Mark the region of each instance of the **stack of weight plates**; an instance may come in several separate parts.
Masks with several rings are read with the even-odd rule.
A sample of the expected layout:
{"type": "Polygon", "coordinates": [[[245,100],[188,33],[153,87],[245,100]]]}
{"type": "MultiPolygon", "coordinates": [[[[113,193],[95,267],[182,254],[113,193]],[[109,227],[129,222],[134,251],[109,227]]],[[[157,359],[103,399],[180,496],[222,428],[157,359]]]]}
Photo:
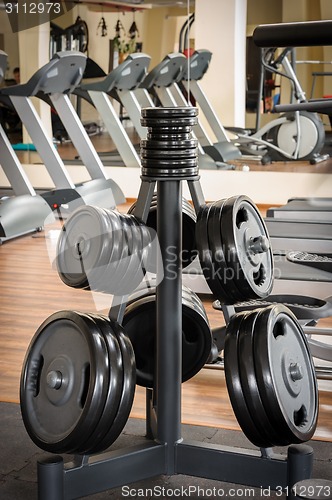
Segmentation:
{"type": "Polygon", "coordinates": [[[60,311],[52,315],[40,326],[31,342],[23,364],[20,388],[21,409],[24,425],[33,442],[42,449],[49,452],[58,453],[93,454],[108,448],[120,434],[127,421],[132,405],[135,387],[135,358],[131,343],[119,324],[111,321],[105,317],[69,311],[60,311]]]}
{"type": "Polygon", "coordinates": [[[198,176],[198,140],[191,138],[192,127],[197,124],[197,118],[198,112],[197,108],[183,107],[164,108],[146,108],[142,110],[142,117],[141,122],[143,126],[148,128],[147,139],[141,141],[141,152],[142,176],[152,178],[171,178],[186,179],[198,176]]]}
{"type": "Polygon", "coordinates": [[[225,373],[228,391],[234,412],[243,431],[250,441],[259,447],[284,446],[294,443],[301,443],[309,440],[313,435],[317,424],[318,408],[318,396],[317,383],[313,363],[305,335],[295,316],[286,306],[279,304],[256,310],[234,314],[227,326],[224,354],[225,373]]]}
{"type": "Polygon", "coordinates": [[[61,279],[66,285],[76,288],[81,288],[119,295],[125,295],[135,290],[144,277],[146,264],[148,260],[150,241],[150,233],[147,227],[132,215],[122,214],[114,210],[108,210],[93,206],[82,206],[73,213],[63,227],[58,240],[56,263],[58,272],[61,279]]]}
{"type": "Polygon", "coordinates": [[[262,218],[257,208],[250,198],[242,195],[221,200],[201,207],[196,224],[196,239],[200,262],[206,281],[215,297],[222,303],[233,304],[240,301],[266,297],[271,293],[273,285],[273,256],[269,240],[269,236],[262,218]]]}

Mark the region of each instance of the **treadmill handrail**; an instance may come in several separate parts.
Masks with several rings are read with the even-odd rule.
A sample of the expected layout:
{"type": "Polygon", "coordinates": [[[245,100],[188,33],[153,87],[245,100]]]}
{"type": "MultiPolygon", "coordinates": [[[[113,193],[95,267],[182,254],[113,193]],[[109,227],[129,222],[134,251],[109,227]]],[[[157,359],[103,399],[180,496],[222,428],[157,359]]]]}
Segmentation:
{"type": "Polygon", "coordinates": [[[104,92],[108,94],[114,89],[125,90],[133,90],[137,88],[144,79],[147,73],[147,69],[152,58],[148,55],[143,53],[134,53],[129,55],[121,64],[114,69],[101,81],[90,83],[85,83],[81,85],[81,88],[85,90],[90,90],[104,92]]]}
{"type": "Polygon", "coordinates": [[[182,79],[184,69],[187,59],[184,54],[180,53],[171,53],[166,55],[162,61],[150,71],[141,84],[140,87],[149,90],[155,86],[160,87],[170,87],[172,84],[180,82],[182,79]]]}
{"type": "Polygon", "coordinates": [[[61,93],[70,93],[78,86],[83,76],[86,64],[86,57],[83,53],[74,51],[60,51],[55,54],[49,62],[36,71],[26,83],[16,85],[6,88],[0,90],[1,94],[12,96],[22,96],[27,97],[34,96],[41,91],[46,94],[61,93]]]}
{"type": "MultiPolygon", "coordinates": [[[[189,80],[197,81],[201,80],[207,71],[212,57],[212,52],[206,49],[198,49],[193,53],[189,59],[189,80]]],[[[183,76],[183,80],[188,80],[188,67],[187,63],[184,67],[183,76]]]]}

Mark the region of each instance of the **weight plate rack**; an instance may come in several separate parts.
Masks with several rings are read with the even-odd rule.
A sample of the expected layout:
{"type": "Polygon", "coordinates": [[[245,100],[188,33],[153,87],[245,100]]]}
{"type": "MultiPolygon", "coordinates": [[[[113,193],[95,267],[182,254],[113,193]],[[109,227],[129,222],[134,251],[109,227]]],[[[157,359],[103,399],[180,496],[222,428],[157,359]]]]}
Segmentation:
{"type": "MultiPolygon", "coordinates": [[[[270,447],[276,443],[301,443],[312,435],[315,426],[317,397],[314,375],[300,328],[287,309],[269,310],[258,315],[252,311],[234,314],[234,307],[226,337],[231,400],[237,413],[236,405],[246,413],[245,431],[260,450],[246,450],[186,440],[181,437],[181,387],[186,364],[182,360],[187,347],[183,341],[186,333],[185,310],[201,322],[197,334],[197,346],[203,348],[199,358],[201,364],[211,348],[211,334],[202,304],[195,295],[182,287],[183,181],[187,182],[197,217],[196,242],[202,263],[216,299],[227,305],[252,298],[267,298],[272,284],[273,274],[268,236],[254,203],[243,195],[206,205],[200,184],[197,162],[197,142],[191,138],[192,127],[197,121],[198,108],[147,108],[142,110],[142,125],[148,128],[147,140],[141,143],[142,168],[141,185],[136,205],[126,218],[115,211],[100,212],[93,209],[76,213],[59,240],[57,265],[60,277],[71,287],[92,288],[117,294],[107,317],[73,312],[54,313],[38,330],[27,353],[22,372],[21,387],[21,405],[27,429],[35,443],[39,418],[44,417],[38,445],[55,453],[73,451],[76,459],[64,465],[63,456],[52,456],[38,462],[38,500],[69,500],[161,475],[183,474],[261,488],[284,489],[292,500],[291,486],[310,477],[313,463],[313,449],[305,444],[291,444],[286,455],[277,455],[270,447]],[[116,439],[129,415],[135,384],[135,339],[126,333],[125,321],[130,332],[130,310],[141,305],[155,309],[155,324],[151,331],[154,357],[152,377],[146,384],[146,412],[147,442],[123,449],[103,451],[116,439]],[[136,290],[140,266],[149,256],[151,233],[146,225],[153,198],[156,202],[156,228],[160,249],[156,264],[156,286],[147,291],[136,290]],[[266,395],[257,372],[257,385],[247,386],[240,380],[250,374],[248,365],[239,367],[239,344],[255,359],[254,368],[270,376],[266,395]],[[45,418],[50,414],[56,426],[59,412],[72,398],[72,389],[75,395],[72,429],[59,429],[56,439],[45,418]],[[260,403],[260,416],[272,417],[273,405],[279,405],[277,421],[285,436],[276,436],[271,427],[260,428],[253,410],[260,403]],[[76,344],[81,346],[73,355],[81,369],[61,360],[63,350],[54,340],[57,336],[73,351],[76,344]],[[292,403],[294,408],[292,421],[283,410],[283,402],[277,387],[281,378],[288,391],[286,406],[292,403]],[[298,358],[282,358],[281,351],[272,356],[274,345],[278,342],[291,345],[298,358]],[[214,278],[214,269],[232,268],[239,279],[214,278]],[[310,380],[310,385],[301,402],[300,385],[310,380]],[[264,355],[260,367],[257,354],[262,348],[264,355]],[[222,214],[232,225],[225,229],[222,214]],[[124,266],[120,258],[128,258],[129,266],[124,266]],[[266,397],[272,398],[271,408],[266,405],[266,397]],[[249,391],[254,401],[247,405],[249,391]],[[139,266],[133,262],[137,250],[139,266]],[[258,324],[261,335],[253,334],[258,324]],[[122,275],[128,276],[122,285],[122,275]],[[298,412],[297,401],[303,408],[298,412]],[[132,279],[136,287],[129,286],[132,279]]],[[[188,369],[190,376],[199,368],[195,364],[188,369]]]]}

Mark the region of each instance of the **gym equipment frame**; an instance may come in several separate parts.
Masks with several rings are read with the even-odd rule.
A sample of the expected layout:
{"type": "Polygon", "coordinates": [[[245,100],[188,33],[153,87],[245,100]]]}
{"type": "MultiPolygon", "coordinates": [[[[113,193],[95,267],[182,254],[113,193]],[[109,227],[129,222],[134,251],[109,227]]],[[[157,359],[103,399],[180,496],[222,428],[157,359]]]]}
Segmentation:
{"type": "MultiPolygon", "coordinates": [[[[160,475],[184,474],[240,484],[261,488],[284,488],[288,499],[295,499],[290,488],[297,482],[310,477],[313,459],[313,451],[308,445],[293,445],[289,447],[287,457],[275,454],[270,449],[248,450],[184,440],[181,433],[182,315],[182,274],[181,269],[182,233],[182,181],[187,181],[196,211],[205,203],[199,180],[197,164],[191,158],[182,169],[174,167],[175,154],[167,167],[162,159],[148,158],[142,169],[142,181],[134,214],[139,220],[146,221],[153,195],[157,186],[157,230],[162,258],[157,260],[157,278],[163,276],[157,287],[156,305],[157,309],[155,387],[146,391],[146,418],[147,440],[144,444],[91,456],[76,456],[73,461],[64,466],[62,457],[56,456],[38,462],[39,500],[66,500],[89,495],[101,491],[160,475]],[[168,250],[171,246],[175,251],[170,255],[168,250]]],[[[173,129],[185,117],[194,117],[195,108],[155,108],[143,111],[146,120],[171,115],[173,129]]],[[[127,298],[123,296],[121,304],[110,308],[109,317],[121,323],[127,298]]]]}
{"type": "MultiPolygon", "coordinates": [[[[0,244],[11,239],[41,230],[45,223],[45,219],[49,221],[54,220],[51,209],[44,199],[36,193],[9,141],[4,129],[0,123],[0,138],[1,160],[1,166],[14,192],[15,196],[2,200],[0,204],[0,244]]],[[[3,79],[7,65],[7,54],[0,50],[0,82],[3,79]]]]}

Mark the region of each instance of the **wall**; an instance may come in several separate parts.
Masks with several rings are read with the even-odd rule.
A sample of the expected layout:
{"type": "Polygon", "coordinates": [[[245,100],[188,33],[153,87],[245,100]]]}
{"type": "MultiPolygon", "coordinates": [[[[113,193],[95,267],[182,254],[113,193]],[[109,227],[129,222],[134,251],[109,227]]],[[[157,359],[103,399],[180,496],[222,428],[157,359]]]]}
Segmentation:
{"type": "MultiPolygon", "coordinates": [[[[213,54],[208,71],[202,80],[201,85],[217,114],[224,125],[243,127],[245,114],[245,61],[246,39],[246,0],[235,0],[231,2],[227,0],[211,0],[207,2],[203,0],[196,0],[195,35],[196,48],[210,50],[213,54]]],[[[207,126],[207,121],[202,122],[207,126]]]]}
{"type": "Polygon", "coordinates": [[[15,67],[19,66],[19,59],[18,38],[17,33],[13,33],[7,15],[4,11],[0,11],[0,33],[4,34],[4,50],[8,55],[8,70],[5,78],[13,78],[12,71],[15,67]]]}
{"type": "MultiPolygon", "coordinates": [[[[330,197],[332,189],[332,176],[316,173],[277,172],[251,171],[247,172],[241,171],[203,170],[200,172],[203,191],[206,201],[212,201],[235,195],[246,194],[258,204],[278,205],[286,203],[288,198],[299,196],[330,197]]],[[[136,168],[105,167],[108,176],[118,184],[128,198],[137,198],[141,181],[140,176],[140,170],[136,168]]],[[[42,189],[54,187],[43,165],[25,165],[25,170],[34,187],[42,189]]],[[[89,180],[89,176],[85,167],[69,165],[67,169],[71,177],[75,183],[83,182],[89,180]]],[[[0,168],[0,186],[9,186],[8,181],[0,168]]],[[[184,187],[183,195],[190,200],[190,195],[187,184],[183,183],[184,187]]]]}
{"type": "Polygon", "coordinates": [[[115,27],[119,18],[127,35],[134,18],[140,34],[136,40],[143,43],[143,51],[151,56],[151,67],[155,66],[168,53],[177,50],[177,44],[179,33],[181,26],[178,21],[179,16],[182,20],[186,13],[186,9],[170,7],[147,9],[134,12],[111,12],[106,10],[102,11],[101,7],[97,5],[81,5],[75,7],[70,13],[57,19],[55,23],[64,28],[73,23],[78,15],[87,23],[89,31],[89,57],[98,63],[106,73],[109,68],[109,41],[115,37],[115,27]],[[101,37],[100,29],[98,30],[99,21],[103,15],[107,26],[107,36],[101,37]]]}

